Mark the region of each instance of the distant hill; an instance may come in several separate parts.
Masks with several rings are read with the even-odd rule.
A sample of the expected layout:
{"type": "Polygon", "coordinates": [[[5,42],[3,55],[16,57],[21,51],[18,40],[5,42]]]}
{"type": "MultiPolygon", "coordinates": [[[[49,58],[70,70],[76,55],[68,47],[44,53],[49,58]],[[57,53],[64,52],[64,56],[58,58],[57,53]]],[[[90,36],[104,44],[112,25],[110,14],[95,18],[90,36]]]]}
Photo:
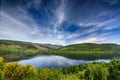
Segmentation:
{"type": "Polygon", "coordinates": [[[116,52],[120,52],[120,45],[114,44],[109,44],[111,43],[107,44],[108,43],[102,44],[88,43],[84,43],[82,44],[74,44],[66,46],[64,46],[62,47],[57,49],[57,51],[69,52],[76,53],[87,53],[99,52],[103,53],[101,52],[107,52],[105,53],[109,52],[107,53],[111,52],[109,53],[116,52]],[[92,51],[93,51],[94,52],[92,52],[92,51]]]}
{"type": "Polygon", "coordinates": [[[57,45],[45,44],[41,44],[29,42],[18,41],[10,40],[0,40],[0,56],[2,56],[10,60],[15,60],[22,57],[27,57],[25,56],[29,57],[27,56],[33,56],[41,53],[45,53],[43,52],[45,51],[58,48],[62,46],[57,45]]]}
{"type": "Polygon", "coordinates": [[[60,47],[62,47],[58,45],[46,44],[41,44],[29,42],[18,41],[8,40],[0,40],[0,48],[4,47],[8,48],[6,47],[10,48],[17,49],[38,49],[42,50],[55,49],[60,47]]]}
{"type": "Polygon", "coordinates": [[[46,44],[40,44],[49,49],[56,49],[62,47],[62,45],[58,45],[46,44]]]}
{"type": "Polygon", "coordinates": [[[66,46],[61,47],[54,50],[49,51],[48,53],[51,54],[49,53],[54,54],[56,54],[64,56],[71,58],[80,59],[91,59],[106,58],[111,58],[120,56],[120,45],[114,44],[106,44],[108,43],[102,44],[88,43],[85,43],[81,44],[74,44],[66,46]]]}
{"type": "Polygon", "coordinates": [[[47,44],[41,44],[29,42],[18,41],[8,40],[0,40],[0,56],[4,57],[7,61],[11,61],[15,60],[24,59],[38,55],[59,55],[71,58],[78,59],[99,59],[104,58],[108,59],[109,58],[120,57],[120,45],[114,44],[101,44],[89,43],[77,44],[73,44],[66,46],[57,45],[47,44]]]}

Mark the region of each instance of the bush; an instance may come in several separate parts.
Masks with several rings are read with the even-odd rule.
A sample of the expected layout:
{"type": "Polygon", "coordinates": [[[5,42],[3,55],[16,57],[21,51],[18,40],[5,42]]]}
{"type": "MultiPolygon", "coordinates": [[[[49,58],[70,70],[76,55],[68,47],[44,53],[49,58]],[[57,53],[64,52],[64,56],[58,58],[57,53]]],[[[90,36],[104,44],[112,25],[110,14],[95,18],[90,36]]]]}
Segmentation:
{"type": "Polygon", "coordinates": [[[0,57],[0,63],[4,61],[4,58],[2,57],[0,57]]]}
{"type": "Polygon", "coordinates": [[[6,79],[11,80],[21,80],[25,79],[26,80],[31,78],[34,79],[36,75],[36,73],[37,73],[35,68],[34,67],[30,65],[26,65],[22,66],[20,65],[16,62],[8,62],[10,63],[6,63],[4,67],[4,72],[6,79]]]}
{"type": "Polygon", "coordinates": [[[96,64],[91,64],[93,65],[90,64],[86,70],[85,74],[85,78],[88,80],[107,80],[107,78],[109,74],[107,67],[102,66],[104,65],[96,64]]]}

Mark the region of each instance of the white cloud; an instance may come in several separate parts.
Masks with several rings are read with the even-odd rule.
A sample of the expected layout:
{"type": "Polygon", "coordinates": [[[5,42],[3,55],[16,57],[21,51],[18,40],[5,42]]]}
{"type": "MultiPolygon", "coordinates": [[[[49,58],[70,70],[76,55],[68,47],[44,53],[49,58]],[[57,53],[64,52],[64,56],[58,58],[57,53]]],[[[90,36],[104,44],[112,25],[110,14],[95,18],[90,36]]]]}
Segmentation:
{"type": "Polygon", "coordinates": [[[90,27],[91,26],[92,29],[90,29],[90,32],[92,30],[95,31],[99,29],[102,28],[102,30],[110,30],[110,29],[119,28],[120,25],[120,23],[119,23],[119,17],[120,17],[120,15],[119,14],[111,14],[106,11],[103,11],[96,16],[94,17],[95,19],[91,20],[90,22],[87,23],[82,22],[78,23],[78,24],[80,27],[90,27]],[[111,17],[111,18],[108,19],[107,20],[99,21],[96,22],[96,18],[98,20],[100,19],[100,17],[103,17],[103,16],[108,16],[108,17],[111,17]],[[108,16],[109,13],[111,16],[108,16]],[[95,26],[92,28],[92,26],[95,26]],[[112,17],[111,16],[112,16],[112,17]]]}
{"type": "Polygon", "coordinates": [[[39,10],[42,2],[42,0],[34,0],[26,2],[27,4],[28,9],[29,8],[33,7],[38,10],[39,10]]]}
{"type": "Polygon", "coordinates": [[[64,0],[62,0],[61,3],[61,5],[57,8],[56,13],[57,20],[58,21],[54,22],[54,33],[57,34],[58,33],[58,29],[63,21],[64,21],[64,0]]]}
{"type": "Polygon", "coordinates": [[[72,44],[83,43],[105,43],[108,39],[109,35],[113,34],[111,33],[104,33],[100,34],[94,33],[84,38],[76,40],[73,41],[72,44]]]}
{"type": "Polygon", "coordinates": [[[114,5],[118,3],[120,1],[118,0],[106,0],[110,5],[114,5]]]}
{"type": "Polygon", "coordinates": [[[46,30],[48,34],[44,33],[46,34],[39,32],[42,31],[42,32],[44,31],[40,28],[38,28],[37,23],[36,25],[33,21],[34,25],[33,23],[30,27],[29,25],[32,23],[28,24],[27,24],[21,21],[22,20],[17,20],[9,15],[3,12],[1,12],[1,16],[0,27],[0,39],[7,39],[18,40],[27,41],[39,43],[44,43],[59,44],[63,44],[63,45],[65,44],[65,40],[60,40],[56,37],[50,33],[48,32],[52,32],[47,29],[46,30]]]}
{"type": "Polygon", "coordinates": [[[0,31],[1,35],[5,35],[9,37],[15,37],[20,38],[18,37],[22,36],[28,37],[29,36],[32,31],[33,33],[33,29],[25,24],[15,19],[3,12],[1,12],[1,18],[0,27],[0,31]]]}
{"type": "Polygon", "coordinates": [[[31,40],[28,38],[30,38],[32,34],[36,32],[37,33],[36,29],[35,29],[32,27],[30,27],[26,24],[18,20],[17,20],[9,15],[3,12],[1,12],[1,16],[0,29],[0,38],[10,39],[25,40],[29,40],[27,41],[31,40]]]}
{"type": "Polygon", "coordinates": [[[74,42],[73,43],[73,44],[80,43],[92,43],[98,40],[96,39],[98,38],[92,37],[94,38],[90,38],[83,40],[78,40],[74,42]]]}
{"type": "MultiPolygon", "coordinates": [[[[59,29],[61,26],[62,22],[67,21],[65,20],[70,21],[68,20],[67,20],[65,15],[66,13],[65,9],[67,9],[67,7],[65,1],[66,0],[60,0],[62,1],[60,6],[55,10],[53,10],[54,16],[48,21],[52,24],[48,24],[47,26],[43,26],[36,22],[38,20],[34,20],[32,16],[27,12],[27,9],[32,7],[36,8],[37,11],[39,7],[40,9],[40,6],[42,2],[42,0],[34,0],[33,2],[29,1],[27,7],[25,6],[17,6],[17,8],[15,9],[13,8],[15,12],[13,14],[12,9],[8,13],[8,14],[1,12],[0,33],[0,38],[7,39],[16,39],[20,40],[29,41],[40,43],[45,43],[60,44],[64,44],[62,45],[68,44],[64,41],[68,40],[68,39],[73,41],[73,43],[81,43],[96,42],[100,42],[105,40],[104,36],[101,35],[103,34],[94,34],[99,30],[105,30],[103,31],[109,30],[111,29],[120,27],[119,19],[120,15],[118,14],[117,13],[118,11],[114,10],[116,11],[116,14],[112,14],[108,15],[109,13],[109,11],[104,11],[100,13],[93,16],[92,16],[85,18],[87,20],[81,20],[81,22],[77,22],[79,23],[74,25],[78,25],[83,28],[87,28],[83,30],[80,29],[73,33],[69,33],[69,32],[62,30],[64,31],[59,31],[59,29]],[[111,16],[112,18],[105,21],[103,18],[103,16],[109,16],[107,17],[111,16]],[[91,35],[87,37],[83,36],[86,38],[80,37],[86,34],[90,34],[91,35]],[[53,25],[52,27],[51,29],[51,25],[53,25]],[[116,16],[117,14],[117,17],[113,17],[116,16]],[[77,38],[78,40],[75,39],[77,38]],[[101,18],[102,16],[102,20],[101,18]],[[100,18],[100,22],[99,20],[100,18]],[[33,4],[35,5],[32,5],[33,4]],[[54,12],[55,11],[57,12],[54,12]]],[[[50,16],[49,11],[47,11],[48,8],[46,6],[46,12],[44,13],[49,15],[47,16],[50,16]]],[[[115,0],[116,2],[112,2],[115,4],[118,2],[115,0]]],[[[79,15],[78,17],[80,17],[79,15]]]]}
{"type": "Polygon", "coordinates": [[[94,26],[98,24],[93,22],[94,23],[90,22],[92,23],[83,23],[81,22],[77,24],[81,27],[85,27],[94,26]]]}
{"type": "Polygon", "coordinates": [[[97,37],[92,37],[84,39],[80,40],[77,40],[72,43],[72,44],[83,43],[101,43],[105,41],[106,39],[107,38],[97,37]]]}

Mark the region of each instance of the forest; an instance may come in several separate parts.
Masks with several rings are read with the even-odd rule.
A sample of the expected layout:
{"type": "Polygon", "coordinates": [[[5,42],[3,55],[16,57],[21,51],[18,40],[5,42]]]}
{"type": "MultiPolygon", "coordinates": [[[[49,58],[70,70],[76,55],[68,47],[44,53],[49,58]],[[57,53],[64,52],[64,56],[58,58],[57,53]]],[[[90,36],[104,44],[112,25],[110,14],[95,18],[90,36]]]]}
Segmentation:
{"type": "Polygon", "coordinates": [[[85,64],[76,65],[67,67],[59,68],[39,68],[37,69],[33,66],[29,64],[23,65],[21,65],[17,62],[6,62],[3,57],[0,57],[0,80],[120,80],[120,59],[112,59],[110,63],[100,62],[101,63],[96,62],[85,64]]]}

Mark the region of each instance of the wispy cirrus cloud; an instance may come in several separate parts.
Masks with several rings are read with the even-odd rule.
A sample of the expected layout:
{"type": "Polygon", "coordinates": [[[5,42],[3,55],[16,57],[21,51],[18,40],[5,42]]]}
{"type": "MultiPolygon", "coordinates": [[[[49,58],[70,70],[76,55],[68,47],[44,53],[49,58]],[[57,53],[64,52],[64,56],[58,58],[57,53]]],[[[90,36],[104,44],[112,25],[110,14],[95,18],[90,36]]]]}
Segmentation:
{"type": "Polygon", "coordinates": [[[11,39],[18,40],[27,41],[41,43],[47,43],[58,44],[62,43],[60,44],[64,44],[64,41],[60,40],[59,41],[51,34],[46,34],[40,32],[43,32],[39,30],[41,29],[34,26],[39,26],[35,24],[32,24],[32,27],[27,24],[26,24],[21,21],[17,20],[9,15],[3,12],[1,12],[1,19],[2,19],[0,23],[0,39],[11,39]]]}
{"type": "Polygon", "coordinates": [[[66,0],[53,0],[53,2],[52,2],[48,0],[17,0],[19,1],[14,0],[11,2],[8,0],[2,0],[1,16],[0,27],[0,39],[13,39],[27,41],[42,43],[61,44],[65,45],[73,43],[77,43],[96,42],[94,43],[109,42],[120,43],[118,38],[117,40],[113,40],[113,37],[119,37],[120,29],[120,5],[119,7],[120,1],[118,0],[100,0],[102,1],[96,0],[91,0],[93,1],[87,0],[83,0],[85,1],[79,0],[70,0],[72,1],[66,0]]]}
{"type": "Polygon", "coordinates": [[[107,1],[110,5],[114,5],[120,2],[118,1],[120,0],[106,0],[106,3],[107,1]]]}
{"type": "Polygon", "coordinates": [[[19,39],[23,39],[27,38],[33,34],[30,33],[34,32],[34,28],[30,27],[26,24],[18,20],[17,20],[14,18],[3,12],[1,12],[1,20],[0,25],[1,25],[0,29],[1,27],[0,31],[0,35],[4,36],[2,38],[6,37],[7,39],[7,37],[10,38],[14,38],[17,39],[15,38],[19,39]],[[25,37],[22,37],[23,36],[25,37]]]}
{"type": "MultiPolygon", "coordinates": [[[[73,44],[82,43],[107,43],[106,40],[107,40],[107,36],[111,35],[113,33],[104,33],[100,34],[96,33],[92,33],[92,34],[88,36],[81,39],[75,40],[71,43],[73,44]]],[[[108,43],[109,43],[109,42],[108,41],[108,43]]]]}

